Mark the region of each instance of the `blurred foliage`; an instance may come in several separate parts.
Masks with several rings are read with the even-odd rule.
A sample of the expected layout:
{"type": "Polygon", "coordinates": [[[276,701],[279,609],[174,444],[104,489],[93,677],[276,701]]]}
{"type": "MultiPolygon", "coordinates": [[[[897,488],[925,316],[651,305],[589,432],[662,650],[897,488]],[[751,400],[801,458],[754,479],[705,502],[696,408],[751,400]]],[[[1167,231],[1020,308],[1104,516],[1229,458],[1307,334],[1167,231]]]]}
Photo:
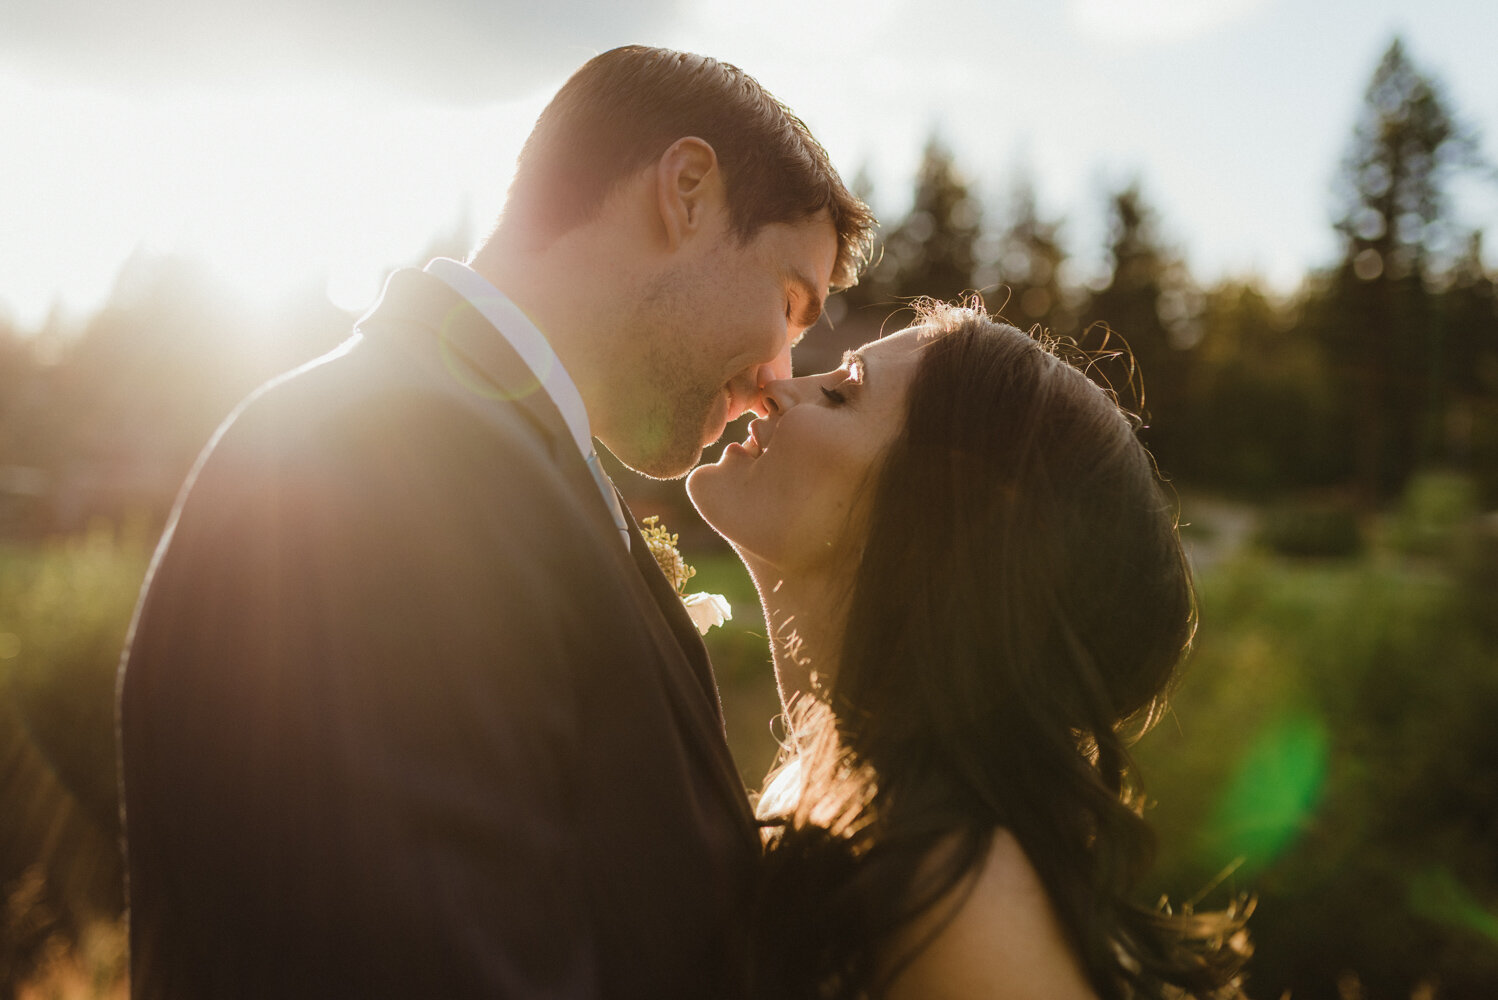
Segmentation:
{"type": "Polygon", "coordinates": [[[1479,512],[1477,492],[1471,479],[1447,471],[1428,471],[1412,478],[1390,522],[1386,540],[1390,546],[1405,554],[1450,557],[1457,555],[1456,547],[1474,544],[1471,528],[1479,512]]]}
{"type": "Polygon", "coordinates": [[[329,350],[349,334],[350,316],[332,307],[320,292],[302,294],[277,307],[252,309],[234,301],[201,265],[187,259],[136,255],[124,265],[109,303],[76,330],[41,333],[10,354],[0,388],[10,389],[0,406],[0,537],[38,537],[81,530],[96,516],[120,521],[142,516],[159,525],[199,450],[232,407],[264,380],[329,350]]]}
{"type": "Polygon", "coordinates": [[[118,849],[119,827],[114,746],[115,670],[150,552],[139,529],[117,532],[101,522],[83,535],[42,545],[0,546],[0,816],[0,996],[12,996],[19,982],[37,975],[77,977],[82,962],[91,968],[114,969],[118,978],[120,955],[112,959],[91,945],[75,952],[71,945],[103,940],[123,905],[123,868],[118,849]]]}
{"type": "MultiPolygon", "coordinates": [[[[1200,577],[1202,628],[1171,714],[1137,751],[1163,847],[1155,888],[1179,901],[1209,889],[1229,872],[1206,906],[1237,890],[1258,894],[1251,989],[1255,996],[1335,997],[1338,977],[1355,971],[1370,996],[1409,997],[1422,979],[1438,979],[1445,996],[1487,996],[1498,975],[1498,754],[1498,643],[1489,624],[1498,605],[1498,588],[1477,579],[1450,542],[1463,534],[1486,531],[1476,519],[1449,520],[1444,498],[1419,533],[1422,554],[1440,550],[1445,559],[1410,558],[1397,549],[1375,550],[1356,560],[1287,561],[1253,549],[1200,577]]],[[[1429,494],[1468,490],[1444,474],[1416,485],[1383,535],[1399,536],[1411,510],[1428,510],[1429,494]]]]}
{"type": "Polygon", "coordinates": [[[1128,365],[1105,364],[1101,369],[1125,406],[1142,414],[1145,424],[1141,436],[1165,468],[1174,471],[1184,468],[1180,437],[1191,424],[1183,405],[1196,355],[1191,350],[1201,333],[1195,322],[1196,294],[1181,262],[1163,243],[1156,214],[1137,181],[1110,195],[1108,206],[1107,278],[1089,299],[1081,321],[1084,329],[1102,328],[1119,337],[1129,353],[1128,365]]]}
{"type": "Polygon", "coordinates": [[[0,551],[0,688],[26,724],[29,737],[100,827],[111,836],[118,835],[118,808],[113,770],[99,766],[113,757],[114,673],[100,666],[118,662],[150,553],[141,528],[126,529],[118,538],[112,526],[100,522],[83,535],[56,542],[34,551],[0,551]]]}
{"type": "Polygon", "coordinates": [[[1358,512],[1351,504],[1336,496],[1323,497],[1283,497],[1268,505],[1262,513],[1257,537],[1261,544],[1279,554],[1306,557],[1335,557],[1357,555],[1363,544],[1358,512]]]}
{"type": "Polygon", "coordinates": [[[1013,180],[1008,204],[999,227],[979,239],[974,285],[990,297],[989,307],[1017,327],[1027,330],[1039,328],[1057,335],[1074,335],[1079,320],[1074,311],[1079,294],[1064,283],[1068,256],[1063,237],[1064,221],[1043,216],[1033,178],[1022,170],[1013,180]]]}
{"type": "Polygon", "coordinates": [[[950,149],[934,133],[928,140],[915,180],[913,204],[905,218],[892,228],[883,242],[879,266],[870,271],[864,291],[853,289],[855,299],[865,295],[877,297],[923,295],[950,301],[974,289],[975,249],[984,215],[977,193],[958,169],[950,149]]]}

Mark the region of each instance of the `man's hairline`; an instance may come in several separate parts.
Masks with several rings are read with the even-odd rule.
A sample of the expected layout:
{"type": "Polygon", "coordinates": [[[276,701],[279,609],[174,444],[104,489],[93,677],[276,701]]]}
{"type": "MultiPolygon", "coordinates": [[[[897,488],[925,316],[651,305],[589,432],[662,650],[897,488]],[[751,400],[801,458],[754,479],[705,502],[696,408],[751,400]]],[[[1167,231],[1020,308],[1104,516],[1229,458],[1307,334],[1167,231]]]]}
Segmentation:
{"type": "MultiPolygon", "coordinates": [[[[837,198],[831,197],[810,211],[794,217],[762,218],[749,227],[735,220],[735,206],[728,179],[732,171],[717,160],[716,150],[709,141],[698,136],[681,136],[669,143],[654,158],[644,158],[633,169],[627,168],[614,176],[598,194],[585,213],[575,217],[564,227],[541,237],[549,244],[598,219],[604,212],[609,200],[626,187],[629,178],[656,168],[667,151],[683,138],[697,138],[713,150],[715,163],[724,176],[724,196],[730,224],[729,230],[739,248],[747,247],[767,226],[780,224],[794,227],[811,222],[823,214],[833,229],[837,246],[826,294],[844,290],[857,284],[861,268],[857,264],[857,233],[844,233],[837,221],[837,198]],[[844,286],[836,283],[841,271],[850,279],[844,286]]],[[[511,205],[506,204],[501,212],[500,225],[510,213],[511,205]]],[[[837,177],[833,172],[828,179],[837,177]]],[[[813,281],[807,286],[816,287],[813,281]]]]}

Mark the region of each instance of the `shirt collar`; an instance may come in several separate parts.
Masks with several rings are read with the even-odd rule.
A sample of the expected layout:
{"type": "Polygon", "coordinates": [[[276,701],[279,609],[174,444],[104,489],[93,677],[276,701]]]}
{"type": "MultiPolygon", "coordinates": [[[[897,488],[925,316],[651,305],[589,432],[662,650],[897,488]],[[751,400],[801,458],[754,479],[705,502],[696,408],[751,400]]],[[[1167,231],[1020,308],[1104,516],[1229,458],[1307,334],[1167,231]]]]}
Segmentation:
{"type": "Polygon", "coordinates": [[[448,258],[435,258],[423,270],[443,281],[470,303],[502,335],[521,358],[560,412],[582,456],[586,459],[594,453],[588,416],[579,392],[547,339],[523,311],[507,296],[466,264],[448,258]]]}

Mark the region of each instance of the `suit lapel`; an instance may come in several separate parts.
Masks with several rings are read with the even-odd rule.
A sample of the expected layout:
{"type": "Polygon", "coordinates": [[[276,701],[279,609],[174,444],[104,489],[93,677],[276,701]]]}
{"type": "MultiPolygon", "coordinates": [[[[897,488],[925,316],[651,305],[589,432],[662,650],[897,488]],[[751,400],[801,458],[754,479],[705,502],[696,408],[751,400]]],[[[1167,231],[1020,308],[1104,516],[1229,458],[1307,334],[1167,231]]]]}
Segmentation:
{"type": "MultiPolygon", "coordinates": [[[[421,329],[435,336],[453,388],[467,396],[518,405],[549,444],[558,469],[572,489],[595,495],[598,488],[559,411],[508,341],[470,303],[440,279],[415,270],[393,273],[379,304],[357,324],[361,331],[381,334],[421,329]]],[[[743,784],[726,746],[720,699],[704,645],[682,603],[656,563],[626,503],[623,507],[633,535],[628,554],[620,543],[600,558],[619,558],[631,597],[656,641],[686,735],[701,750],[718,787],[746,820],[741,826],[754,833],[743,784]]],[[[615,540],[618,531],[601,495],[597,497],[597,514],[615,540]]]]}
{"type": "MultiPolygon", "coordinates": [[[[435,340],[442,364],[450,378],[451,387],[476,400],[487,400],[516,405],[560,455],[566,453],[557,446],[564,443],[573,452],[577,452],[563,417],[537,379],[504,336],[485,319],[475,306],[440,279],[414,269],[392,273],[380,302],[357,325],[358,330],[387,330],[398,336],[409,330],[423,331],[435,340]]],[[[429,354],[431,343],[414,345],[424,355],[429,354]]],[[[578,462],[586,476],[586,468],[579,455],[578,462]]]]}
{"type": "Polygon", "coordinates": [[[741,817],[740,829],[746,832],[755,852],[760,850],[758,835],[742,779],[727,745],[720,698],[705,646],[680,598],[655,561],[629,508],[624,506],[634,537],[630,550],[644,595],[660,612],[656,619],[664,628],[657,631],[658,641],[668,642],[680,653],[696,683],[696,688],[682,687],[677,693],[685,699],[680,705],[679,717],[696,745],[703,750],[716,784],[731,806],[741,817]]]}
{"type": "Polygon", "coordinates": [[[589,507],[617,533],[613,520],[561,414],[540,383],[506,338],[466,299],[440,279],[414,269],[392,273],[380,302],[356,325],[359,330],[398,339],[410,337],[412,330],[424,334],[427,339],[411,346],[419,357],[429,359],[435,342],[446,387],[482,411],[499,404],[518,409],[548,445],[556,469],[578,495],[597,496],[598,503],[589,507]]]}
{"type": "Polygon", "coordinates": [[[652,599],[661,611],[675,641],[680,648],[720,721],[722,713],[717,689],[704,643],[678,595],[659,567],[642,536],[638,524],[629,508],[625,505],[626,516],[634,536],[631,552],[638,572],[652,599]]]}

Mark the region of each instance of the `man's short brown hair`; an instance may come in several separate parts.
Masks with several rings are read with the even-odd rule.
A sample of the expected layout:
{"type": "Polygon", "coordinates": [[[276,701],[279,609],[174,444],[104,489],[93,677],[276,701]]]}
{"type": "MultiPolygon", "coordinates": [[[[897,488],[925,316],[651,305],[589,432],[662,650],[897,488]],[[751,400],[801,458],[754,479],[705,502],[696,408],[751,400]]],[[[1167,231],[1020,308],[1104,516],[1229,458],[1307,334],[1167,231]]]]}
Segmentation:
{"type": "Polygon", "coordinates": [[[572,76],[543,111],[521,153],[507,202],[506,217],[546,241],[593,217],[615,184],[655,161],[679,138],[694,136],[711,144],[723,172],[731,222],[740,239],[749,240],[766,224],[800,222],[826,208],[838,233],[838,254],[831,281],[836,289],[854,284],[866,259],[875,223],[870,208],[847,190],[824,150],[799,118],[738,67],[703,56],[644,46],[624,46],[593,57],[572,76]]]}

